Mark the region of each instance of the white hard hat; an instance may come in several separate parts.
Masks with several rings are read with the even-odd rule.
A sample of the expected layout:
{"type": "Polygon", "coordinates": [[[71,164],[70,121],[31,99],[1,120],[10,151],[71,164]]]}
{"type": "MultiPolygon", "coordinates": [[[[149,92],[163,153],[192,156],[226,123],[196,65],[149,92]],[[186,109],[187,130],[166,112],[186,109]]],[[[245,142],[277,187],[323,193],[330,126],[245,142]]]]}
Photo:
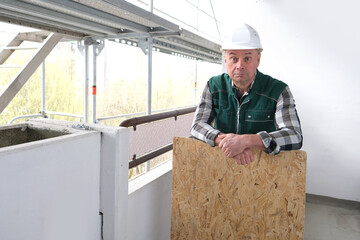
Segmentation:
{"type": "Polygon", "coordinates": [[[262,47],[259,36],[256,30],[247,24],[243,24],[231,30],[230,34],[226,35],[223,42],[222,47],[223,50],[228,50],[232,49],[236,50],[245,49],[258,49],[262,52],[262,47]]]}

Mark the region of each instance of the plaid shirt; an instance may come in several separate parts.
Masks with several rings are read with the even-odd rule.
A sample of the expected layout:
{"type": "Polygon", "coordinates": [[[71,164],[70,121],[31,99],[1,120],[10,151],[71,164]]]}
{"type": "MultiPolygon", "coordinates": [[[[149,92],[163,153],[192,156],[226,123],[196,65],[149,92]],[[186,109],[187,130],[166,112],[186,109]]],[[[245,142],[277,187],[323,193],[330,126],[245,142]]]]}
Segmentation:
{"type": "MultiPolygon", "coordinates": [[[[302,148],[302,140],[303,140],[300,123],[295,106],[295,102],[289,87],[286,87],[278,98],[276,107],[275,118],[276,131],[267,133],[269,132],[264,131],[257,133],[261,138],[266,150],[266,152],[274,155],[280,152],[280,150],[296,150],[302,148]]],[[[212,101],[212,94],[210,93],[208,83],[204,90],[196,110],[191,131],[192,136],[209,144],[214,147],[214,141],[216,137],[220,132],[219,130],[213,128],[212,125],[213,121],[216,116],[212,101]]],[[[248,94],[247,91],[244,96],[248,94]]]]}

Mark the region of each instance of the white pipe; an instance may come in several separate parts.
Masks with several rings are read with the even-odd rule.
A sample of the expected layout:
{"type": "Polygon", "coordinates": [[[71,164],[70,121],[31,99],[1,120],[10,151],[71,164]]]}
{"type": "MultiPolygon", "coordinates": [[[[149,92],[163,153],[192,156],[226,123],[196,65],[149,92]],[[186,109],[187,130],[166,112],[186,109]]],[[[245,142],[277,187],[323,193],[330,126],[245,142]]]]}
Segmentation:
{"type": "Polygon", "coordinates": [[[154,10],[153,5],[153,0],[150,0],[150,12],[153,13],[153,8],[154,10]]]}
{"type": "Polygon", "coordinates": [[[97,66],[96,65],[97,55],[96,50],[97,52],[97,47],[96,43],[94,44],[93,45],[93,78],[92,95],[93,104],[92,109],[93,107],[92,115],[92,119],[93,123],[96,123],[96,90],[96,74],[97,76],[96,70],[97,66]]]}
{"type": "Polygon", "coordinates": [[[89,47],[86,43],[85,45],[85,75],[84,92],[84,122],[87,123],[88,123],[88,114],[89,106],[88,101],[89,81],[89,47]]]}
{"type": "Polygon", "coordinates": [[[41,77],[41,114],[45,114],[46,108],[46,80],[45,63],[45,59],[42,63],[41,68],[42,66],[41,77]]]}
{"type": "Polygon", "coordinates": [[[198,62],[199,61],[195,60],[195,74],[194,89],[194,105],[198,104],[197,103],[197,97],[196,93],[197,89],[197,81],[198,69],[197,71],[198,65],[197,67],[198,62]]]}
{"type": "Polygon", "coordinates": [[[147,114],[151,114],[151,105],[152,99],[151,101],[152,95],[152,38],[148,38],[147,41],[148,39],[148,77],[147,94],[147,105],[146,112],[147,114]]]}
{"type": "MultiPolygon", "coordinates": [[[[148,115],[151,114],[152,92],[152,38],[147,38],[148,42],[148,76],[147,95],[147,107],[146,111],[148,115]]],[[[150,169],[150,163],[149,161],[145,163],[145,170],[147,173],[150,169]]]]}

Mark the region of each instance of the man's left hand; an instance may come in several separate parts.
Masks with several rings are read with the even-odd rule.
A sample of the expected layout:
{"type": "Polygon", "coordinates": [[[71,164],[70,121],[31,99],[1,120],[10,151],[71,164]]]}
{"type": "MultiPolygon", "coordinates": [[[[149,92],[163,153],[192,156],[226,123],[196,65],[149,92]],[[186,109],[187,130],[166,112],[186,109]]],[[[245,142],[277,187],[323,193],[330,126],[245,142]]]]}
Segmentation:
{"type": "Polygon", "coordinates": [[[252,153],[251,149],[247,148],[241,153],[235,156],[234,155],[235,162],[239,165],[244,165],[249,164],[254,161],[255,158],[253,152],[252,153]]]}

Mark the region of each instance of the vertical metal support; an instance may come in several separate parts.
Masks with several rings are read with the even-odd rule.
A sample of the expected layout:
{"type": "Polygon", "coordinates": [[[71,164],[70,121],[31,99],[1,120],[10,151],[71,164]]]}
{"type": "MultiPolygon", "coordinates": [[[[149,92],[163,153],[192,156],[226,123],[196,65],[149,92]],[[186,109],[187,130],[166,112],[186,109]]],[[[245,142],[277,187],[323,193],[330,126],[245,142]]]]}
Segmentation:
{"type": "MultiPolygon", "coordinates": [[[[147,115],[151,114],[152,108],[151,110],[152,96],[152,56],[153,50],[152,52],[153,44],[152,38],[147,38],[148,44],[148,75],[147,94],[147,106],[146,111],[147,115]]],[[[147,173],[150,169],[150,163],[148,160],[145,164],[145,170],[147,173]]]]}
{"type": "Polygon", "coordinates": [[[197,81],[198,73],[198,62],[199,61],[195,60],[195,74],[194,89],[194,105],[198,104],[197,103],[197,94],[196,96],[197,88],[197,83],[198,79],[197,81]]]}
{"type": "Polygon", "coordinates": [[[92,122],[95,123],[96,123],[96,89],[97,91],[96,86],[97,68],[96,63],[97,65],[96,59],[97,61],[97,54],[96,52],[97,48],[95,43],[93,46],[93,56],[92,54],[93,60],[93,77],[92,94],[92,122]]]}
{"type": "Polygon", "coordinates": [[[45,60],[44,60],[41,65],[41,113],[44,117],[45,116],[46,106],[46,77],[45,64],[45,60]]]}
{"type": "Polygon", "coordinates": [[[97,105],[96,107],[97,101],[96,103],[97,97],[96,99],[97,91],[97,58],[98,56],[101,52],[104,47],[104,40],[99,40],[101,41],[94,41],[93,44],[93,82],[92,91],[93,99],[92,97],[93,103],[92,119],[93,123],[96,123],[96,115],[97,105]]]}
{"type": "Polygon", "coordinates": [[[85,72],[84,91],[84,122],[87,123],[88,123],[89,108],[89,103],[88,105],[89,99],[88,101],[89,87],[89,45],[93,44],[92,43],[91,38],[88,38],[83,41],[82,40],[77,42],[77,46],[80,52],[81,52],[85,59],[85,72]]]}
{"type": "Polygon", "coordinates": [[[153,12],[153,0],[150,0],[150,8],[149,10],[152,14],[153,12]]]}
{"type": "Polygon", "coordinates": [[[96,123],[96,59],[97,57],[101,52],[104,47],[104,42],[103,40],[99,41],[97,41],[91,38],[87,38],[82,42],[83,41],[78,41],[77,45],[80,52],[84,55],[85,55],[85,72],[84,95],[84,120],[86,124],[89,120],[88,116],[89,114],[89,98],[88,100],[89,92],[89,77],[90,73],[89,68],[89,46],[92,45],[93,47],[93,55],[92,53],[93,61],[93,84],[92,88],[93,102],[93,106],[92,117],[93,123],[96,123]]]}
{"type": "Polygon", "coordinates": [[[89,107],[88,92],[89,94],[89,46],[87,45],[86,44],[84,50],[85,64],[85,74],[84,93],[84,122],[87,123],[88,123],[89,107]]]}
{"type": "Polygon", "coordinates": [[[147,94],[147,105],[146,112],[148,115],[151,114],[152,90],[152,38],[148,38],[148,69],[147,94]]]}

